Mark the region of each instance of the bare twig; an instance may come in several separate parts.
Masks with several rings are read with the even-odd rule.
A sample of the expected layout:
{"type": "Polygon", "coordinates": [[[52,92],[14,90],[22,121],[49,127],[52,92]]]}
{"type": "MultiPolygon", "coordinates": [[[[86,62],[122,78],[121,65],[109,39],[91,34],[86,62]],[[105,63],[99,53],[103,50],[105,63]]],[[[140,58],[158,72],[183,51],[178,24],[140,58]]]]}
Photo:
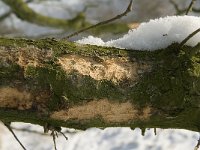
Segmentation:
{"type": "Polygon", "coordinates": [[[188,14],[191,10],[196,0],[191,0],[191,2],[186,12],[186,15],[188,15],[188,14]]]}
{"type": "Polygon", "coordinates": [[[154,131],[155,137],[157,135],[157,131],[155,127],[154,129],[154,131]]]}
{"type": "Polygon", "coordinates": [[[54,148],[56,150],[57,150],[56,143],[55,139],[56,139],[55,131],[52,131],[51,135],[53,136],[54,148]]]}
{"type": "Polygon", "coordinates": [[[67,39],[68,39],[81,33],[82,32],[86,31],[90,29],[95,28],[99,26],[107,24],[115,20],[122,18],[122,17],[127,15],[132,9],[132,6],[133,0],[130,0],[130,2],[126,10],[126,11],[123,12],[123,13],[116,16],[115,17],[108,20],[103,21],[91,26],[85,28],[75,32],[71,34],[64,38],[67,39]]]}
{"type": "Polygon", "coordinates": [[[4,124],[13,135],[14,137],[24,150],[26,150],[26,149],[17,137],[13,131],[9,124],[4,123],[4,124]]]}
{"type": "Polygon", "coordinates": [[[200,32],[200,28],[199,28],[193,32],[181,42],[179,46],[180,48],[186,43],[188,43],[186,42],[190,39],[199,32],[200,32]]]}
{"type": "Polygon", "coordinates": [[[67,141],[68,139],[68,138],[64,133],[60,131],[59,134],[60,132],[67,141]]]}

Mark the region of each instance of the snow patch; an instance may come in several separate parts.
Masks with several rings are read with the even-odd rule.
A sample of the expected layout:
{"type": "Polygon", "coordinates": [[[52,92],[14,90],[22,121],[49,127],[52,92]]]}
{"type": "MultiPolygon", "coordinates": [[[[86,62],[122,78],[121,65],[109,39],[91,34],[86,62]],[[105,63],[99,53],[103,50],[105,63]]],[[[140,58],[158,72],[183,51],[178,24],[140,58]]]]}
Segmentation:
{"type": "MultiPolygon", "coordinates": [[[[105,42],[102,39],[91,36],[82,39],[77,41],[78,43],[102,46],[114,47],[127,49],[142,50],[156,50],[168,47],[170,45],[173,43],[179,43],[183,41],[187,36],[200,27],[200,17],[190,16],[167,16],[167,17],[151,20],[148,22],[140,24],[140,26],[136,29],[129,30],[129,32],[123,36],[124,37],[118,39],[105,42]]],[[[194,47],[195,46],[200,42],[200,33],[198,33],[187,42],[186,45],[194,47]]]]}
{"type": "Polygon", "coordinates": [[[95,37],[91,36],[86,37],[88,38],[83,38],[82,40],[78,40],[77,43],[83,44],[87,44],[100,46],[104,46],[105,44],[105,42],[100,38],[95,37]]]}

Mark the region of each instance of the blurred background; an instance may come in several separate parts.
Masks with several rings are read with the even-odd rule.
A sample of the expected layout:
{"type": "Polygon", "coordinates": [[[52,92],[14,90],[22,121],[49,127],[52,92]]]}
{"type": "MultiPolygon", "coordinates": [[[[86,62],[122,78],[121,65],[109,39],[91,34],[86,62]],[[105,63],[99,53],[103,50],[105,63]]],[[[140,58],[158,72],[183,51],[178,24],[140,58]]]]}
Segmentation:
{"type": "MultiPolygon", "coordinates": [[[[26,13],[29,14],[22,10],[15,10],[14,6],[14,3],[9,5],[4,2],[9,1],[14,1],[12,0],[2,0],[0,3],[0,36],[17,37],[42,38],[45,37],[57,37],[59,38],[64,36],[89,24],[94,24],[99,22],[113,17],[125,11],[129,3],[129,0],[24,0],[25,4],[36,13],[40,15],[47,16],[50,18],[57,18],[68,21],[75,19],[83,24],[76,27],[76,24],[75,24],[68,28],[60,27],[59,25],[52,27],[52,25],[47,23],[43,22],[45,20],[37,20],[42,22],[41,23],[34,23],[34,18],[30,19],[26,13]]],[[[117,29],[117,27],[113,29],[113,27],[106,30],[108,28],[103,27],[99,29],[101,31],[90,31],[89,34],[94,34],[101,36],[106,37],[112,33],[116,34],[119,33],[123,34],[128,31],[125,27],[119,25],[125,24],[129,24],[128,28],[134,28],[134,23],[139,23],[148,21],[155,18],[173,15],[183,15],[185,10],[188,6],[191,0],[156,0],[152,1],[146,0],[133,0],[133,10],[126,16],[121,19],[116,21],[112,23],[116,26],[119,24],[117,29]]],[[[194,7],[200,11],[200,1],[197,0],[194,7]]],[[[189,13],[192,15],[198,15],[198,11],[197,13],[189,13]]]]}
{"type": "MultiPolygon", "coordinates": [[[[59,38],[65,37],[71,33],[85,27],[113,17],[125,11],[130,1],[128,0],[0,0],[0,37],[20,37],[33,39],[50,37],[59,38]],[[55,18],[58,23],[55,23],[55,18]]],[[[162,129],[157,129],[157,135],[155,135],[153,129],[147,129],[144,136],[141,135],[140,129],[131,130],[130,128],[108,128],[103,130],[92,128],[84,132],[71,129],[63,129],[63,131],[69,139],[67,142],[61,135],[57,140],[57,146],[58,150],[140,150],[193,150],[197,143],[199,137],[199,133],[185,130],[171,129],[164,130],[162,129]]],[[[137,28],[140,23],[150,21],[148,20],[166,16],[177,15],[183,15],[191,0],[133,0],[133,10],[128,15],[105,26],[101,27],[79,34],[79,36],[71,38],[70,40],[77,40],[88,35],[98,36],[106,40],[110,39],[114,39],[128,32],[129,29],[137,28]]],[[[17,135],[26,148],[30,150],[54,150],[52,137],[49,135],[43,134],[43,128],[35,125],[20,123],[13,123],[12,126],[17,135]]],[[[1,123],[0,128],[0,150],[20,150],[21,148],[16,141],[10,132],[1,123]]],[[[200,15],[200,0],[197,0],[194,6],[194,12],[190,13],[190,15],[200,15]]]]}

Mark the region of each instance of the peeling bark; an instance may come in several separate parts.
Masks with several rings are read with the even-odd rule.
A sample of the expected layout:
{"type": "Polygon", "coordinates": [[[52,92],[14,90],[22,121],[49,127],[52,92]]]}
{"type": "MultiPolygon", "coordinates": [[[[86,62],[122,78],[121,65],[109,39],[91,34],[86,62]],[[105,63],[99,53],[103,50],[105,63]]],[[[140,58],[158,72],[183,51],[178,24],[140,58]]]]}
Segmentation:
{"type": "Polygon", "coordinates": [[[101,47],[88,45],[82,45],[62,40],[58,41],[54,39],[29,40],[21,39],[10,39],[0,38],[0,119],[3,121],[12,122],[17,121],[28,122],[41,125],[48,123],[54,126],[59,126],[70,127],[80,129],[86,129],[90,127],[109,127],[124,126],[146,128],[152,127],[161,128],[180,128],[197,131],[200,131],[200,122],[199,118],[200,112],[200,44],[193,48],[185,46],[178,50],[178,44],[174,44],[165,49],[153,51],[121,50],[123,49],[101,47]]]}

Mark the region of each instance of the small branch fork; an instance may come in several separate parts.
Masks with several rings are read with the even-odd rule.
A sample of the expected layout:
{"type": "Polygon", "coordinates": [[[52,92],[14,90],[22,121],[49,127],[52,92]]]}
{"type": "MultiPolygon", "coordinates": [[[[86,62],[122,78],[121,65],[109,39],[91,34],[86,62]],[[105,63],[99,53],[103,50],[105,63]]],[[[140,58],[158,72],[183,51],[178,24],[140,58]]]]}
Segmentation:
{"type": "Polygon", "coordinates": [[[61,132],[61,127],[54,127],[47,123],[46,123],[44,127],[44,133],[48,133],[49,129],[51,132],[52,130],[51,135],[53,137],[54,149],[57,150],[56,143],[56,136],[58,139],[58,133],[61,133],[66,140],[68,140],[68,136],[67,138],[63,132],[61,132]]]}
{"type": "Polygon", "coordinates": [[[169,0],[169,1],[174,7],[177,13],[175,14],[178,15],[185,13],[185,15],[189,15],[187,14],[192,10],[194,12],[199,13],[200,11],[200,9],[194,8],[193,7],[194,4],[196,0],[192,0],[188,7],[189,8],[183,9],[181,9],[177,6],[179,5],[172,0],[169,0]]]}
{"type": "Polygon", "coordinates": [[[52,130],[52,133],[51,134],[53,138],[54,145],[54,149],[57,150],[56,143],[56,138],[58,138],[58,133],[61,133],[66,140],[68,140],[68,136],[67,138],[64,133],[60,131],[52,130]]]}
{"type": "Polygon", "coordinates": [[[52,131],[51,135],[53,136],[54,148],[56,150],[57,150],[56,144],[56,140],[55,140],[57,136],[58,139],[58,135],[56,131],[52,131]]]}
{"type": "Polygon", "coordinates": [[[91,26],[85,28],[75,32],[71,34],[64,38],[67,39],[68,39],[81,33],[85,31],[89,30],[93,28],[99,27],[99,26],[107,24],[115,20],[122,18],[122,17],[127,15],[132,9],[132,6],[133,0],[130,0],[130,2],[126,10],[126,11],[123,12],[123,13],[116,16],[115,17],[108,20],[103,21],[91,26]]]}

